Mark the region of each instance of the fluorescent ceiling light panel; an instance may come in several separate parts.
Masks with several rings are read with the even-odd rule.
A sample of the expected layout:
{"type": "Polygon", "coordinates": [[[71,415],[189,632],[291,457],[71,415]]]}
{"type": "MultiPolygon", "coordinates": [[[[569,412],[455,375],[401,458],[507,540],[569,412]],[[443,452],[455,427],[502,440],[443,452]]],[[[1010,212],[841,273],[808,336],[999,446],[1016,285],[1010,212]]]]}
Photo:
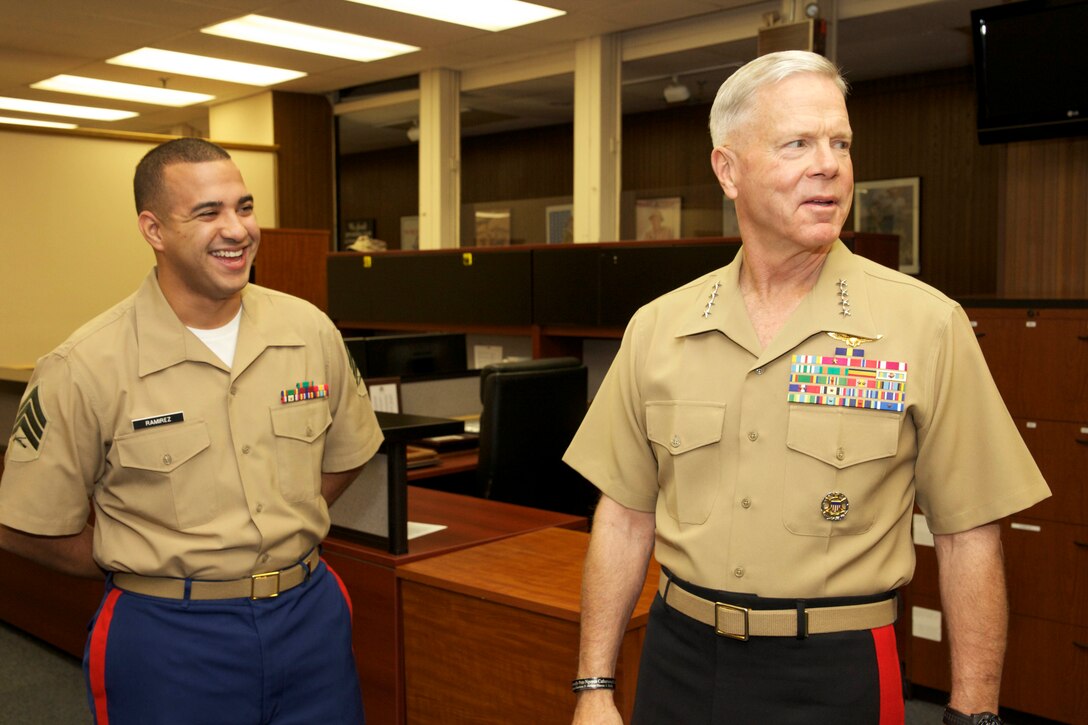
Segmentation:
{"type": "Polygon", "coordinates": [[[102,121],[116,121],[135,117],[140,114],[128,111],[37,101],[6,97],[0,97],[0,109],[5,110],[39,114],[61,116],[102,121]]]}
{"type": "Polygon", "coordinates": [[[59,75],[31,85],[31,87],[37,89],[107,98],[176,107],[183,107],[214,99],[211,95],[154,87],[123,83],[70,75],[59,75]]]}
{"type": "Polygon", "coordinates": [[[205,28],[201,32],[219,36],[362,62],[368,62],[416,51],[419,47],[257,15],[250,15],[205,28]]]}
{"type": "Polygon", "coordinates": [[[8,124],[41,127],[67,129],[74,129],[78,127],[75,124],[40,120],[6,117],[0,116],[0,124],[8,124]]]}
{"type": "Polygon", "coordinates": [[[357,3],[461,25],[492,31],[500,31],[565,15],[564,11],[518,0],[473,0],[469,2],[452,2],[448,0],[350,0],[357,3]]]}
{"type": "Polygon", "coordinates": [[[106,60],[107,63],[204,78],[255,86],[268,86],[306,76],[304,72],[208,57],[191,54],[148,48],[147,47],[106,60]]]}

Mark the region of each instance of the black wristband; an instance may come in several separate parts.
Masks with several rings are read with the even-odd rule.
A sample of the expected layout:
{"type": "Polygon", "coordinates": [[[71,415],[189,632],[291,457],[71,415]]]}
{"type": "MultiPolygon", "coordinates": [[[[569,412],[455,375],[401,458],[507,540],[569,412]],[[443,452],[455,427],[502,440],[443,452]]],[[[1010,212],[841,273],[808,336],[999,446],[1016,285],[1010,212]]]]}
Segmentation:
{"type": "Polygon", "coordinates": [[[591,677],[589,678],[580,678],[572,680],[572,692],[576,693],[588,690],[604,689],[611,690],[615,690],[615,678],[607,677],[591,677]]]}

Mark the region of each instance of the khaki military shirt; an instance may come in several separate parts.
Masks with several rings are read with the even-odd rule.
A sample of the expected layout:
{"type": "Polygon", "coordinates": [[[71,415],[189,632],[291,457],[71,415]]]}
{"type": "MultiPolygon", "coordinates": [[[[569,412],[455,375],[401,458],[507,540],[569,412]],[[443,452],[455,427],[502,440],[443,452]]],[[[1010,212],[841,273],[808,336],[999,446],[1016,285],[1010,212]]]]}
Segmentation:
{"type": "Polygon", "coordinates": [[[678,577],[708,588],[776,597],[804,598],[872,594],[892,590],[908,582],[913,574],[912,511],[917,501],[934,533],[957,533],[998,519],[1044,499],[1050,493],[999,396],[965,314],[953,301],[918,281],[851,254],[840,242],[833,246],[816,284],[765,350],[759,343],[739,289],[740,254],[730,265],[667,294],[639,310],[630,322],[619,352],[564,459],[607,495],[628,508],[656,513],[658,560],[678,577]]]}
{"type": "Polygon", "coordinates": [[[38,363],[27,389],[8,448],[0,495],[0,524],[35,534],[68,536],[84,529],[92,500],[95,514],[94,556],[103,569],[163,576],[224,580],[292,565],[326,535],[329,525],[327,506],[320,494],[321,473],[349,470],[367,462],[383,440],[364,387],[346,353],[340,334],[324,314],[303,300],[252,285],[244,289],[236,353],[231,370],[179,321],[161,292],[154,270],[135,294],[86,325],[38,363]]]}

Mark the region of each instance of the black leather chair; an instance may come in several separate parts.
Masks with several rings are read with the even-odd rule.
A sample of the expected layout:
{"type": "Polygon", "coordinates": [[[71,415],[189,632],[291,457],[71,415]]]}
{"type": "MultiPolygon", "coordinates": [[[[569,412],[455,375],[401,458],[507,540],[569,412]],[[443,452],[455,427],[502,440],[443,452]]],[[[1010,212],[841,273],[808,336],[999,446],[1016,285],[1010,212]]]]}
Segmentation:
{"type": "Polygon", "coordinates": [[[480,497],[549,510],[589,516],[597,497],[596,488],[560,460],[585,415],[587,400],[587,368],[576,358],[546,358],[489,365],[481,370],[481,396],[483,408],[480,420],[478,481],[480,497]]]}

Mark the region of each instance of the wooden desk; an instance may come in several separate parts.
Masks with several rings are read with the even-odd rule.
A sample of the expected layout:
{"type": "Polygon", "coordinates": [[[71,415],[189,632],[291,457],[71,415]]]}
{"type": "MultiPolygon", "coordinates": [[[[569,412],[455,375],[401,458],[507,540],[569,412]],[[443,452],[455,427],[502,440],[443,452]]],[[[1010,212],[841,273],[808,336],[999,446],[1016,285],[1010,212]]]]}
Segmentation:
{"type": "MultiPolygon", "coordinates": [[[[324,558],[342,578],[354,603],[353,641],[369,724],[378,725],[402,725],[405,721],[404,683],[402,661],[400,599],[396,583],[396,570],[405,563],[556,525],[584,529],[588,523],[583,518],[408,486],[408,514],[412,521],[445,524],[449,528],[409,542],[408,554],[397,555],[333,537],[324,542],[324,558]]],[[[0,619],[24,630],[77,657],[82,657],[87,625],[101,598],[103,583],[55,573],[15,555],[0,551],[0,619]]]]}
{"type": "MultiPolygon", "coordinates": [[[[570,723],[575,701],[569,687],[577,665],[581,573],[589,534],[552,528],[408,564],[399,568],[404,634],[404,655],[408,719],[413,725],[432,723],[570,723]]],[[[616,700],[626,723],[633,708],[635,683],[649,607],[656,591],[659,568],[654,561],[624,637],[618,661],[616,700]]]]}
{"type": "Polygon", "coordinates": [[[558,526],[584,530],[588,524],[584,518],[427,489],[408,486],[408,508],[410,520],[422,523],[445,524],[446,529],[409,541],[407,554],[396,555],[342,539],[330,538],[325,541],[324,558],[339,573],[354,602],[354,623],[353,640],[368,722],[378,725],[400,725],[406,722],[401,606],[401,598],[397,583],[397,572],[405,565],[524,533],[558,526]]]}

